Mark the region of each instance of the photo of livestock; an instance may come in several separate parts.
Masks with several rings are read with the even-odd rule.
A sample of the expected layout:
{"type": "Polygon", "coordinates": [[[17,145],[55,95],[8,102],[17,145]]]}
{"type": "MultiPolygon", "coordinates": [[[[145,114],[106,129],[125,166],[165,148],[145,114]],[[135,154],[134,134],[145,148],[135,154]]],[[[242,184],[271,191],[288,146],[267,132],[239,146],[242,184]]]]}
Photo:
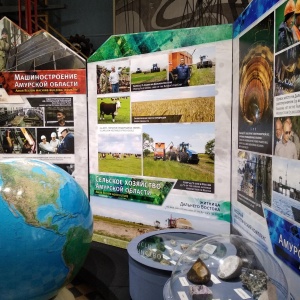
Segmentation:
{"type": "Polygon", "coordinates": [[[104,133],[98,135],[98,168],[99,172],[118,173],[123,174],[138,175],[142,175],[142,151],[141,147],[142,143],[142,138],[140,132],[134,133],[128,133],[124,132],[120,133],[114,132],[114,134],[102,134],[104,133]]]}
{"type": "Polygon", "coordinates": [[[130,99],[129,95],[124,97],[112,97],[98,98],[97,101],[97,114],[98,124],[102,124],[123,123],[130,123],[130,99]]]}
{"type": "Polygon", "coordinates": [[[194,124],[184,125],[161,125],[159,130],[153,125],[147,125],[143,126],[143,175],[156,177],[205,182],[214,183],[214,123],[206,123],[199,125],[194,124]]]}

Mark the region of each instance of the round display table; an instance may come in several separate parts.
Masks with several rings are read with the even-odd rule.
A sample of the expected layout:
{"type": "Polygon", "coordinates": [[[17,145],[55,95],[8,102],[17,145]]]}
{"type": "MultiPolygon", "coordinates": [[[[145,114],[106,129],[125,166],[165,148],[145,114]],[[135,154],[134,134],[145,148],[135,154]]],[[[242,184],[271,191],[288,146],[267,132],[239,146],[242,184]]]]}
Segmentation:
{"type": "Polygon", "coordinates": [[[203,238],[212,235],[208,233],[192,230],[166,229],[143,234],[132,240],[128,245],[127,249],[129,256],[129,289],[132,300],[163,300],[163,289],[166,282],[170,277],[173,269],[183,252],[191,245],[195,242],[203,238]]]}

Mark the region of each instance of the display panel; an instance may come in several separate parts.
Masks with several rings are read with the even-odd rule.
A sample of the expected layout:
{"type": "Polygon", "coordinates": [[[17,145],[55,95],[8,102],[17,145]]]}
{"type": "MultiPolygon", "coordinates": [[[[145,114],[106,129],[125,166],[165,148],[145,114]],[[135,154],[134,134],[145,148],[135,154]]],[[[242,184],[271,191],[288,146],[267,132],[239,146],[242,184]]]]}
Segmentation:
{"type": "Polygon", "coordinates": [[[90,192],[95,224],[95,239],[102,242],[125,247],[129,241],[141,233],[159,229],[180,228],[180,220],[187,219],[187,229],[201,230],[203,221],[212,225],[210,229],[216,232],[219,223],[224,233],[229,231],[230,211],[229,170],[230,166],[230,86],[231,26],[224,25],[207,27],[144,33],[112,37],[88,59],[90,145],[90,192]],[[122,224],[127,227],[127,231],[122,230],[122,224]],[[168,222],[173,219],[178,222],[168,222]]]}

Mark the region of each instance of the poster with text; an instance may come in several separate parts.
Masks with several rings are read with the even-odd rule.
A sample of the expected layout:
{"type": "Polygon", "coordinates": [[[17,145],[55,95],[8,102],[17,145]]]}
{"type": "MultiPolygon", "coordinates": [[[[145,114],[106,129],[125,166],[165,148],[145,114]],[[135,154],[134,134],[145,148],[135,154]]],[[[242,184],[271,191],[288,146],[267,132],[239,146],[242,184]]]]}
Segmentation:
{"type": "Polygon", "coordinates": [[[39,31],[32,35],[27,34],[7,18],[2,18],[0,22],[0,27],[6,29],[8,33],[6,38],[1,41],[7,45],[1,49],[0,74],[0,158],[33,158],[49,162],[60,167],[74,177],[88,195],[88,172],[86,164],[87,156],[87,117],[86,94],[86,61],[66,46],[44,31],[39,31]]]}
{"type": "Polygon", "coordinates": [[[89,102],[88,108],[89,116],[90,197],[94,218],[94,239],[101,242],[125,248],[132,239],[145,232],[169,228],[202,230],[209,233],[229,232],[230,220],[230,194],[228,189],[230,178],[230,102],[231,42],[228,35],[233,28],[227,25],[222,27],[185,29],[153,33],[143,33],[142,41],[147,40],[147,35],[153,35],[160,46],[159,51],[155,48],[140,53],[137,46],[129,35],[118,37],[112,37],[90,57],[88,62],[89,102]],[[119,38],[125,43],[112,54],[108,46],[119,38]],[[173,35],[173,43],[164,37],[173,35]],[[128,53],[120,53],[127,49],[128,53]]]}

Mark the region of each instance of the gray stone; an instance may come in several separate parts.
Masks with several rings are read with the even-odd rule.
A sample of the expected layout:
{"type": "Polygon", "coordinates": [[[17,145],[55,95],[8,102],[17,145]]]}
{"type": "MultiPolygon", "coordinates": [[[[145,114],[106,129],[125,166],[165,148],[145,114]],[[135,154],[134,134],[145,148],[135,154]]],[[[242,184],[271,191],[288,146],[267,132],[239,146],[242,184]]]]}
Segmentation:
{"type": "Polygon", "coordinates": [[[254,269],[248,269],[240,275],[240,278],[243,284],[252,294],[254,299],[258,299],[259,297],[267,288],[268,277],[266,273],[260,270],[254,269]]]}
{"type": "Polygon", "coordinates": [[[225,258],[222,263],[221,262],[218,268],[217,273],[217,274],[220,279],[226,280],[233,279],[237,277],[241,274],[242,266],[243,266],[243,262],[241,258],[237,256],[233,255],[225,258]]]}

